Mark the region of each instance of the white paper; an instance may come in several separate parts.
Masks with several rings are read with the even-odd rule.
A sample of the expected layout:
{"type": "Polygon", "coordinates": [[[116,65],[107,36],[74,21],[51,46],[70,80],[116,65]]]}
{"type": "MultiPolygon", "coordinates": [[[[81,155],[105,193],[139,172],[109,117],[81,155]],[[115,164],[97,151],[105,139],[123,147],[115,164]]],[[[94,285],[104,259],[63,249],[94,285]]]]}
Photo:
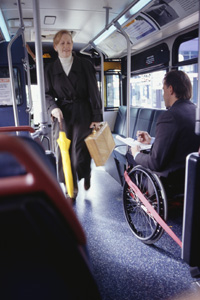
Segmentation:
{"type": "Polygon", "coordinates": [[[11,78],[0,78],[0,105],[12,105],[11,87],[10,79],[11,78]]]}
{"type": "Polygon", "coordinates": [[[149,144],[148,145],[138,142],[140,141],[134,140],[135,139],[128,137],[130,138],[124,138],[118,135],[117,134],[116,138],[125,144],[132,147],[133,146],[140,146],[141,150],[144,150],[151,149],[151,146],[153,145],[149,144]]]}

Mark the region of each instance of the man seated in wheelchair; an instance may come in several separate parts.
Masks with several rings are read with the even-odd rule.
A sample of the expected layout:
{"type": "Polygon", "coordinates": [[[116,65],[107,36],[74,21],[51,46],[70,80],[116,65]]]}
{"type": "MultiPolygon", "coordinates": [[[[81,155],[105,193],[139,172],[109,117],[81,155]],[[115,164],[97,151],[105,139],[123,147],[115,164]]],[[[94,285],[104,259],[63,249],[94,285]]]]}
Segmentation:
{"type": "Polygon", "coordinates": [[[149,153],[140,152],[139,146],[131,147],[127,153],[127,159],[130,166],[141,165],[141,166],[151,170],[159,176],[166,190],[167,196],[170,196],[176,194],[183,194],[184,190],[184,182],[185,172],[186,156],[193,152],[197,152],[200,145],[200,137],[195,134],[195,123],[196,107],[190,100],[192,96],[192,87],[191,82],[187,74],[182,71],[172,70],[166,74],[163,80],[163,96],[167,110],[159,117],[156,126],[155,138],[152,138],[147,132],[141,131],[137,131],[137,138],[139,142],[146,144],[153,144],[149,153]]]}

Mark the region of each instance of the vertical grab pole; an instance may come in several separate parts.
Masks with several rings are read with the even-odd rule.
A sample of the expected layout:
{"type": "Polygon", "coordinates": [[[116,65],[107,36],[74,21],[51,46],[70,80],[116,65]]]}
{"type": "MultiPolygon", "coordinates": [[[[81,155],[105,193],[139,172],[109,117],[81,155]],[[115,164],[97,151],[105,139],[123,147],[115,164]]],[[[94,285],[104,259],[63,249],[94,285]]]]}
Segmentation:
{"type": "Polygon", "coordinates": [[[17,128],[19,125],[19,121],[18,112],[16,96],[15,89],[14,75],[13,70],[12,59],[11,48],[14,41],[19,37],[21,33],[21,29],[19,29],[15,36],[12,38],[8,45],[7,50],[8,61],[9,71],[11,86],[11,94],[13,105],[13,109],[15,125],[17,128]]]}
{"type": "MultiPolygon", "coordinates": [[[[26,112],[30,112],[32,108],[32,99],[31,90],[30,86],[31,86],[30,72],[30,68],[29,64],[28,55],[26,48],[26,43],[24,33],[25,28],[23,20],[22,11],[21,2],[22,1],[18,0],[19,17],[21,26],[21,32],[23,43],[23,45],[25,49],[25,62],[27,66],[27,78],[28,88],[29,104],[30,104],[29,108],[26,109],[26,112]]],[[[30,119],[29,122],[30,124],[30,119]]]]}
{"type": "MultiPolygon", "coordinates": [[[[20,21],[20,26],[16,34],[11,40],[8,45],[7,51],[8,61],[9,71],[11,86],[11,94],[13,105],[13,109],[15,125],[17,128],[19,125],[19,121],[18,112],[16,95],[15,90],[15,86],[13,68],[12,59],[11,48],[15,40],[21,35],[22,35],[23,41],[24,43],[24,26],[22,14],[21,4],[20,0],[18,0],[19,17],[20,21]]],[[[18,136],[18,131],[17,134],[18,136]]]]}
{"type": "Polygon", "coordinates": [[[100,55],[101,59],[101,93],[102,105],[102,109],[104,115],[104,58],[102,52],[97,49],[96,49],[100,55]]]}
{"type": "Polygon", "coordinates": [[[39,89],[39,97],[40,113],[39,117],[40,123],[40,128],[41,134],[46,134],[47,132],[48,122],[48,118],[45,99],[44,77],[43,57],[41,39],[40,15],[39,10],[39,0],[33,0],[33,6],[34,24],[36,39],[35,39],[36,59],[36,63],[37,81],[39,89]]]}
{"type": "Polygon", "coordinates": [[[198,46],[198,90],[197,95],[198,93],[198,98],[196,112],[196,116],[195,133],[198,135],[200,135],[200,2],[199,5],[199,28],[198,33],[199,31],[198,46]]]}
{"type": "Polygon", "coordinates": [[[125,31],[122,28],[118,22],[117,22],[113,24],[115,25],[115,27],[119,30],[126,39],[127,43],[127,133],[127,137],[130,137],[130,96],[131,98],[130,91],[130,83],[131,65],[131,43],[129,37],[125,31]]]}
{"type": "Polygon", "coordinates": [[[102,109],[104,115],[104,58],[102,53],[96,46],[93,42],[90,42],[91,46],[98,52],[101,58],[101,93],[102,105],[102,109]]]}

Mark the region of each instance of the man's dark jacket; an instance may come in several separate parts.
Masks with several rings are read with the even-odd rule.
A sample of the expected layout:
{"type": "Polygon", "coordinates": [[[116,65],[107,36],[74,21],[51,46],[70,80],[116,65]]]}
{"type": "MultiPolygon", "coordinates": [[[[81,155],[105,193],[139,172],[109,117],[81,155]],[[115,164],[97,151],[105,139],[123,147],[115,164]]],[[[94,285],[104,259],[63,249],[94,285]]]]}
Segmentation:
{"type": "Polygon", "coordinates": [[[186,156],[193,152],[197,152],[200,145],[200,137],[195,134],[195,122],[196,106],[189,100],[182,100],[180,99],[175,102],[170,109],[169,109],[160,116],[157,122],[156,129],[155,140],[153,145],[149,154],[139,153],[136,157],[135,162],[140,165],[158,173],[160,176],[167,177],[171,173],[181,169],[185,170],[186,156]]]}

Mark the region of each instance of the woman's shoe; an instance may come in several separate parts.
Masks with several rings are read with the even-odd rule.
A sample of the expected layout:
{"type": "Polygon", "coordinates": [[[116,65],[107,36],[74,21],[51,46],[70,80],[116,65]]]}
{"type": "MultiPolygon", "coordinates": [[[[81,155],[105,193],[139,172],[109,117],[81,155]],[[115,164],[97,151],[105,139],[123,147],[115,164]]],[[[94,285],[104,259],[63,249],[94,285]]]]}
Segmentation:
{"type": "Polygon", "coordinates": [[[90,186],[90,179],[91,177],[90,176],[84,179],[84,187],[86,191],[89,190],[90,186]]]}
{"type": "Polygon", "coordinates": [[[74,198],[76,199],[78,192],[78,187],[75,187],[74,190],[74,198]]]}
{"type": "Polygon", "coordinates": [[[74,205],[76,200],[77,199],[73,197],[72,199],[68,194],[66,194],[66,198],[68,202],[72,205],[74,205]]]}
{"type": "Polygon", "coordinates": [[[74,190],[74,194],[72,198],[70,197],[68,193],[66,193],[66,197],[69,202],[73,205],[75,203],[78,192],[78,187],[75,187],[74,190]]]}

